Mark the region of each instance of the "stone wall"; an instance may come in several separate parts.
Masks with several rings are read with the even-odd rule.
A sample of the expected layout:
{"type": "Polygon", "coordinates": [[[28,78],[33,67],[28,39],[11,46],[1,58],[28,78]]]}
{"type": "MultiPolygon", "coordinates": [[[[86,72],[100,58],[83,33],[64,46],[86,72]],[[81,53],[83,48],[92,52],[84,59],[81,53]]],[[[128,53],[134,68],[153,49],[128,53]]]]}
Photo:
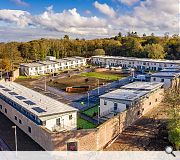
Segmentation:
{"type": "Polygon", "coordinates": [[[116,116],[110,119],[98,127],[94,129],[90,129],[73,131],[66,132],[54,133],[52,135],[52,140],[54,145],[54,149],[53,150],[59,151],[59,150],[63,151],[67,150],[67,146],[66,148],[68,142],[77,142],[78,144],[78,150],[83,151],[91,151],[100,150],[102,149],[125,129],[133,123],[143,115],[154,107],[158,107],[159,103],[162,101],[163,97],[164,89],[159,89],[161,90],[156,91],[150,95],[146,101],[146,103],[137,104],[136,106],[132,107],[116,116]],[[146,106],[151,100],[151,105],[146,106]],[[155,100],[157,97],[158,101],[155,100]]]}

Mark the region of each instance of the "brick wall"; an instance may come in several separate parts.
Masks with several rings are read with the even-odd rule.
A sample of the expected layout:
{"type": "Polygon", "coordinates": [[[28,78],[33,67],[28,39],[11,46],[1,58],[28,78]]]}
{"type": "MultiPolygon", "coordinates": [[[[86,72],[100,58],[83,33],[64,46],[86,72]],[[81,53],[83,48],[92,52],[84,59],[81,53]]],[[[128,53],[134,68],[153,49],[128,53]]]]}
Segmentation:
{"type": "Polygon", "coordinates": [[[83,151],[91,151],[100,150],[103,148],[111,141],[122,132],[122,131],[133,123],[143,115],[154,107],[158,107],[159,103],[162,101],[163,97],[164,89],[160,89],[157,91],[148,96],[147,100],[142,101],[142,103],[135,105],[137,106],[132,107],[116,116],[110,119],[98,127],[94,129],[90,129],[73,131],[66,132],[54,133],[52,135],[52,139],[54,146],[54,150],[59,150],[64,151],[68,148],[66,148],[68,142],[77,142],[78,144],[78,150],[83,151]],[[151,105],[149,105],[149,102],[151,102],[151,105]],[[155,100],[158,99],[157,101],[155,100]]]}

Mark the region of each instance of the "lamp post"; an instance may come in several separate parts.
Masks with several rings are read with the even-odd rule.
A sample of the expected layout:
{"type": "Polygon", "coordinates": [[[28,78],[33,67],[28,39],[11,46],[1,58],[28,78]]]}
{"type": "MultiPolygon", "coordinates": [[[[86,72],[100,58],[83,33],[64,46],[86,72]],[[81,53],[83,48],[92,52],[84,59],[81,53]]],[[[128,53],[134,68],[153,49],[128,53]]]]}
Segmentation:
{"type": "Polygon", "coordinates": [[[97,79],[98,83],[98,96],[99,94],[99,79],[97,79]]]}
{"type": "Polygon", "coordinates": [[[88,109],[89,107],[89,92],[87,92],[88,96],[88,109]]]}
{"type": "Polygon", "coordinates": [[[0,78],[1,80],[2,78],[2,70],[0,73],[1,73],[0,78]]]}
{"type": "Polygon", "coordinates": [[[16,156],[17,158],[17,127],[16,126],[12,126],[13,130],[14,128],[15,136],[15,146],[16,156]]]}
{"type": "Polygon", "coordinates": [[[46,75],[45,77],[44,88],[46,92],[46,75]]]}
{"type": "Polygon", "coordinates": [[[100,106],[98,106],[98,125],[100,121],[99,118],[100,120],[100,113],[99,109],[100,111],[100,106]]]}

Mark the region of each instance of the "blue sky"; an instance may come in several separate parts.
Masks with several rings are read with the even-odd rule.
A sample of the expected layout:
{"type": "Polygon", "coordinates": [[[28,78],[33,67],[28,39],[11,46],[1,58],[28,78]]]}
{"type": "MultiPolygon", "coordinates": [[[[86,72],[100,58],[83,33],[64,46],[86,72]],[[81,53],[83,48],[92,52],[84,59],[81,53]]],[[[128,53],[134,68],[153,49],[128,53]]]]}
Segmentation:
{"type": "Polygon", "coordinates": [[[79,37],[90,39],[94,38],[114,36],[119,32],[125,34],[129,31],[137,31],[140,35],[144,33],[149,34],[154,33],[158,35],[162,35],[166,32],[173,34],[179,34],[179,22],[178,0],[165,1],[163,0],[0,0],[0,36],[0,41],[25,41],[33,39],[37,39],[42,37],[49,38],[59,38],[68,33],[72,38],[79,37]]]}

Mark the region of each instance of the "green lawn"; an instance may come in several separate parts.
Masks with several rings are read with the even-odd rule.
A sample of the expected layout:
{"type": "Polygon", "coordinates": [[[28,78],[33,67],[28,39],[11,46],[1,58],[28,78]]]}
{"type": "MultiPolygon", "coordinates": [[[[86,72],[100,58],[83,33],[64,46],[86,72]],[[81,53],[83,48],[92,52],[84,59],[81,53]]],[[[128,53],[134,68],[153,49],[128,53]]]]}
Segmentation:
{"type": "Polygon", "coordinates": [[[122,75],[114,74],[103,73],[97,72],[90,72],[86,73],[82,73],[79,75],[83,76],[90,77],[100,78],[98,79],[112,80],[112,81],[117,80],[124,77],[120,76],[122,75]]]}
{"type": "Polygon", "coordinates": [[[83,111],[83,113],[90,117],[93,117],[94,113],[98,114],[98,105],[95,106],[87,110],[83,111]]]}
{"type": "Polygon", "coordinates": [[[86,120],[79,117],[78,116],[77,123],[77,128],[83,129],[87,129],[96,128],[96,125],[86,120]]]}

